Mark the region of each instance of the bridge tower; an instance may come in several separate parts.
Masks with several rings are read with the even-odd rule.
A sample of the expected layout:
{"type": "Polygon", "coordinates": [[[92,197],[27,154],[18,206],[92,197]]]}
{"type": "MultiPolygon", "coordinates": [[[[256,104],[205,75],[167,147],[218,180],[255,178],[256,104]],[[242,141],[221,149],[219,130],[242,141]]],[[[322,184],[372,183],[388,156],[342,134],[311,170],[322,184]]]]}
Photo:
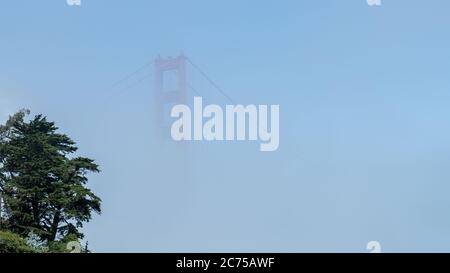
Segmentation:
{"type": "Polygon", "coordinates": [[[157,134],[164,139],[170,138],[170,125],[169,121],[170,117],[170,111],[173,105],[178,104],[186,104],[187,96],[186,69],[186,62],[187,58],[182,54],[180,56],[173,58],[172,57],[166,58],[158,57],[155,61],[155,82],[154,80],[155,88],[155,111],[156,119],[155,121],[157,134]]]}

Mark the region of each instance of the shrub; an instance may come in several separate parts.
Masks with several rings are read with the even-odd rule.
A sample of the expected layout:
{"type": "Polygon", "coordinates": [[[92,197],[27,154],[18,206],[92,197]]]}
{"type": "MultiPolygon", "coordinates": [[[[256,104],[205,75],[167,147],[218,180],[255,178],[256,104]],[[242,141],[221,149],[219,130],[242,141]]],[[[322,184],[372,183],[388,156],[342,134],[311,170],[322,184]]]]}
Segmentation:
{"type": "Polygon", "coordinates": [[[6,231],[0,231],[0,253],[33,253],[35,252],[33,248],[32,248],[27,244],[26,240],[22,238],[18,235],[14,233],[6,231]]]}

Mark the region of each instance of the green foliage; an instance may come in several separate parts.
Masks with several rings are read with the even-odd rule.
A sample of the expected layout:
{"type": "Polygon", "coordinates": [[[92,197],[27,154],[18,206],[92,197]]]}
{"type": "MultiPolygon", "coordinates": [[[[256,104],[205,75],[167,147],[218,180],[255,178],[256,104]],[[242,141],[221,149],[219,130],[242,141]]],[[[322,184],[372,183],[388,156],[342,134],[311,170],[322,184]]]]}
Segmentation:
{"type": "Polygon", "coordinates": [[[69,253],[75,250],[76,252],[76,249],[71,249],[72,244],[73,246],[78,245],[80,253],[85,252],[83,248],[82,249],[81,244],[78,238],[75,234],[69,234],[69,235],[59,241],[54,241],[49,243],[48,246],[48,252],[53,253],[69,253]]]}
{"type": "Polygon", "coordinates": [[[88,180],[86,176],[89,172],[99,172],[98,166],[92,159],[81,157],[69,157],[78,150],[74,143],[67,135],[58,133],[58,129],[53,122],[49,122],[44,116],[38,115],[28,122],[23,119],[30,112],[22,111],[9,118],[4,126],[0,126],[0,190],[4,203],[2,223],[7,223],[8,229],[25,237],[31,232],[36,235],[43,241],[47,241],[50,248],[62,250],[62,246],[53,246],[58,239],[74,235],[77,240],[84,237],[80,230],[84,222],[88,222],[92,216],[92,212],[101,213],[101,200],[91,190],[86,187],[88,180]]]}
{"type": "Polygon", "coordinates": [[[0,231],[0,253],[33,253],[36,251],[31,247],[29,246],[25,240],[18,235],[11,232],[5,231],[0,231]]]}
{"type": "Polygon", "coordinates": [[[16,234],[9,231],[0,231],[0,253],[69,253],[74,251],[78,253],[87,253],[90,251],[85,247],[81,247],[79,240],[75,234],[71,234],[60,240],[56,241],[49,242],[40,240],[40,237],[33,233],[30,233],[26,239],[23,238],[16,234]]]}
{"type": "Polygon", "coordinates": [[[30,232],[27,237],[26,239],[27,245],[34,249],[36,251],[34,252],[43,253],[48,252],[48,248],[47,244],[48,244],[46,240],[42,240],[38,235],[32,232],[30,232]]]}

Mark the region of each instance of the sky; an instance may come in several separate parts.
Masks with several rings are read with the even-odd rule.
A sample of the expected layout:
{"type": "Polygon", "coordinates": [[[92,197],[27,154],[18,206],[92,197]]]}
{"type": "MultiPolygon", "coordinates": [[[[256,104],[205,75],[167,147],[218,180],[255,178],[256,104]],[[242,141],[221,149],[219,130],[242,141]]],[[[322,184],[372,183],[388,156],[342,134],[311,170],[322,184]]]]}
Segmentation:
{"type": "MultiPolygon", "coordinates": [[[[81,6],[70,6],[63,0],[41,1],[3,0],[0,9],[0,121],[20,108],[29,108],[33,114],[43,113],[78,143],[80,155],[95,158],[103,172],[90,176],[89,186],[103,199],[103,215],[95,215],[83,230],[94,252],[367,252],[368,241],[379,241],[383,252],[450,252],[450,92],[450,51],[450,2],[445,0],[383,0],[381,6],[371,7],[363,0],[278,1],[202,0],[81,0],[81,6]],[[276,152],[261,153],[256,142],[196,142],[179,145],[169,139],[162,142],[154,137],[154,58],[185,55],[206,73],[235,103],[280,105],[280,147],[276,152]]],[[[224,105],[230,102],[192,66],[187,64],[187,81],[204,99],[205,103],[224,105]]],[[[188,99],[192,102],[194,94],[190,89],[188,99]]]]}

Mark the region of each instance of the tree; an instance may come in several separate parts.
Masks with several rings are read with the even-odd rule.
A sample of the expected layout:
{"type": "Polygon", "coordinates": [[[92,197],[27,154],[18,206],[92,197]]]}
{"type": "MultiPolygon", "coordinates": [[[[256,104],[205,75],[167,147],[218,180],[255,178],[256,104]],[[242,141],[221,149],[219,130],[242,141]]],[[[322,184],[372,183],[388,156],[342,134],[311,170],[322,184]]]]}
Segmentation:
{"type": "Polygon", "coordinates": [[[24,119],[29,111],[21,111],[10,117],[4,126],[0,126],[0,192],[3,196],[4,206],[3,212],[6,224],[10,230],[19,234],[24,237],[31,232],[37,235],[43,240],[50,242],[72,235],[80,239],[84,237],[79,229],[83,227],[83,223],[90,220],[93,212],[101,213],[101,199],[85,186],[88,181],[87,174],[91,172],[99,172],[98,166],[92,159],[72,156],[78,149],[73,141],[67,135],[58,133],[58,129],[53,122],[49,122],[45,116],[38,115],[26,123],[24,119]]]}

